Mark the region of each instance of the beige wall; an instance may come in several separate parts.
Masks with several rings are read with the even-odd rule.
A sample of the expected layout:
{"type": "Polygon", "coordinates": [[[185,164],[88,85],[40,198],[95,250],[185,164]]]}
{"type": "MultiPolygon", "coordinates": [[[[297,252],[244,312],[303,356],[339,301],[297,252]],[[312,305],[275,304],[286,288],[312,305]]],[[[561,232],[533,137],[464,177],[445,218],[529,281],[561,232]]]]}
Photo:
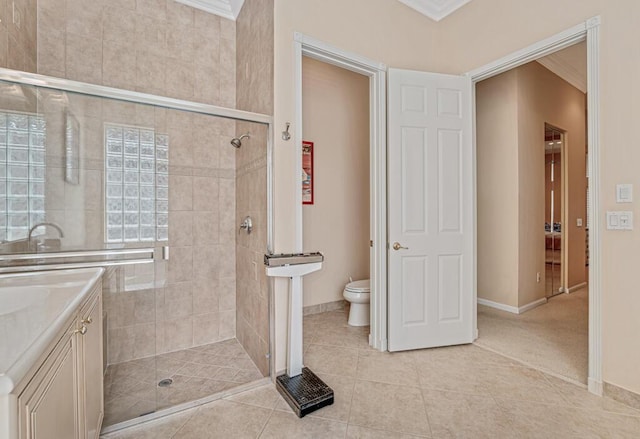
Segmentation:
{"type": "Polygon", "coordinates": [[[37,47],[37,23],[36,0],[0,0],[0,67],[36,73],[37,47]],[[16,13],[14,16],[14,4],[16,13]]]}
{"type": "Polygon", "coordinates": [[[565,287],[572,287],[585,282],[585,228],[576,226],[577,218],[585,219],[586,212],[585,133],[585,95],[536,62],[532,62],[518,68],[518,110],[520,194],[519,240],[520,246],[518,275],[519,279],[519,306],[523,306],[546,296],[544,281],[536,282],[536,276],[539,271],[544,278],[545,267],[544,262],[544,142],[545,122],[565,131],[564,170],[562,185],[565,207],[562,220],[563,234],[563,244],[567,262],[563,268],[564,272],[565,287]]]}
{"type": "Polygon", "coordinates": [[[322,270],[304,277],[304,306],[310,306],[343,300],[342,291],[351,276],[354,280],[369,279],[369,78],[310,58],[303,57],[303,127],[305,140],[314,142],[314,204],[303,206],[304,251],[321,251],[326,258],[322,270]]]}
{"type": "MultiPolygon", "coordinates": [[[[421,15],[395,0],[352,0],[347,2],[340,0],[275,0],[275,37],[274,120],[276,133],[284,128],[286,122],[294,122],[294,71],[293,35],[296,31],[314,37],[345,50],[385,63],[390,66],[411,69],[434,70],[438,65],[435,55],[436,23],[421,15]]],[[[274,167],[275,173],[275,252],[294,252],[295,201],[294,180],[300,177],[299,170],[295,169],[295,150],[290,142],[283,141],[276,134],[274,167]]],[[[285,368],[287,330],[288,282],[284,280],[275,280],[276,315],[275,320],[276,370],[280,371],[285,368]]],[[[299,128],[294,123],[291,127],[292,133],[299,128]]]]}
{"type": "Polygon", "coordinates": [[[562,220],[568,263],[564,270],[569,274],[567,288],[585,282],[585,229],[576,225],[576,218],[585,218],[586,207],[585,146],[585,95],[535,61],[479,83],[476,88],[477,109],[478,205],[478,297],[517,307],[522,307],[546,296],[545,285],[545,159],[544,146],[545,122],[565,131],[565,170],[562,190],[565,200],[565,216],[562,220]],[[542,278],[537,281],[538,272],[542,278]]]}
{"type": "MultiPolygon", "coordinates": [[[[269,361],[266,355],[269,351],[269,285],[263,267],[263,256],[267,249],[267,126],[238,122],[236,126],[237,136],[250,131],[251,138],[243,140],[243,146],[236,151],[236,219],[238,224],[247,216],[251,216],[254,229],[250,235],[242,232],[236,236],[236,264],[237,338],[263,374],[267,375],[269,371],[269,361]]],[[[236,23],[237,70],[237,109],[268,114],[273,114],[273,2],[262,0],[246,0],[236,23]]]]}
{"type": "Polygon", "coordinates": [[[478,83],[476,88],[477,146],[477,205],[478,263],[477,270],[478,288],[478,297],[514,307],[518,307],[518,278],[517,274],[518,244],[518,122],[517,76],[514,70],[478,83]]]}

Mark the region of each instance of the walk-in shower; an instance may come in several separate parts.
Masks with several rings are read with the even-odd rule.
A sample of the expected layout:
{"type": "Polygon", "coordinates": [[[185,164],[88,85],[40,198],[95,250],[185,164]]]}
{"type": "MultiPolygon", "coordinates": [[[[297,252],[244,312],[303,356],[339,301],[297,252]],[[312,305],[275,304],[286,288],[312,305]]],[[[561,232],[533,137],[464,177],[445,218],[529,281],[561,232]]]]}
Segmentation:
{"type": "Polygon", "coordinates": [[[0,69],[0,253],[21,255],[50,250],[27,245],[31,228],[31,240],[53,238],[60,242],[55,251],[63,255],[85,254],[84,263],[107,266],[103,281],[105,331],[104,426],[107,432],[159,415],[182,404],[216,398],[216,394],[246,387],[270,375],[270,319],[269,284],[262,270],[257,270],[270,246],[270,116],[0,69]],[[238,233],[238,223],[250,215],[253,233],[238,233]],[[53,229],[34,225],[56,223],[64,234],[53,229]],[[251,132],[251,142],[239,147],[251,132]],[[234,138],[237,132],[248,133],[234,138]]]}

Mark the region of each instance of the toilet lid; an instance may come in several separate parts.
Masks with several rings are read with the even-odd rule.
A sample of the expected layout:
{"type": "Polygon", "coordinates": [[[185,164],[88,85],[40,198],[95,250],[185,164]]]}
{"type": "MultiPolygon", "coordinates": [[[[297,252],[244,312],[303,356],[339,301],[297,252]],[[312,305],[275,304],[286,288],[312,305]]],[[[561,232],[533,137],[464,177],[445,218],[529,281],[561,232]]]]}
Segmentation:
{"type": "Polygon", "coordinates": [[[370,279],[366,279],[364,280],[360,280],[348,283],[345,288],[346,290],[354,292],[360,292],[360,293],[364,292],[369,293],[370,291],[370,279]]]}

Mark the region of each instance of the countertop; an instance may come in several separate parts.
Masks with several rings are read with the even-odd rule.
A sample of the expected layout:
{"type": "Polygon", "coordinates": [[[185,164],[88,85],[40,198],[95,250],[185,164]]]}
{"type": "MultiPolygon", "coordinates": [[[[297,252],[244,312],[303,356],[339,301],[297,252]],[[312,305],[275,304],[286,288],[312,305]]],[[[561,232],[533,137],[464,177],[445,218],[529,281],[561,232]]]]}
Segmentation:
{"type": "Polygon", "coordinates": [[[0,275],[0,396],[9,394],[22,379],[33,365],[53,342],[67,321],[77,310],[104,272],[104,268],[88,268],[0,275]]]}

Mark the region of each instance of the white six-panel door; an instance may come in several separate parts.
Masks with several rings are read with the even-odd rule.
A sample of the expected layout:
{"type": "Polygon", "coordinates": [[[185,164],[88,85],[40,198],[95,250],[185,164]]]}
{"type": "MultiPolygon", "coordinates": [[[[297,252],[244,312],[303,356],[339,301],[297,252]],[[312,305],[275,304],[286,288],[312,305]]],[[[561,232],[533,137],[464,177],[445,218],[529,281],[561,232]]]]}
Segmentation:
{"type": "Polygon", "coordinates": [[[396,351],[468,343],[472,342],[475,334],[473,311],[473,191],[471,100],[471,80],[466,77],[389,69],[388,152],[389,222],[389,351],[396,351]]]}

